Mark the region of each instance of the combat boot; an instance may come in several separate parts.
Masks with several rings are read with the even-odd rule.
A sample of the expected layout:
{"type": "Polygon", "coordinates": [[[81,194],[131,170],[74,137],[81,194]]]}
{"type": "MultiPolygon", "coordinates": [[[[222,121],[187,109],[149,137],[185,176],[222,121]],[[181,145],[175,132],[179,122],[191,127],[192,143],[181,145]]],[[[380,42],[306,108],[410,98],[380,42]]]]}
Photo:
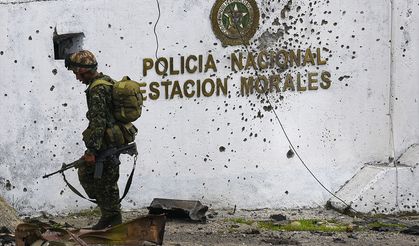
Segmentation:
{"type": "Polygon", "coordinates": [[[101,217],[97,224],[92,227],[91,229],[94,230],[102,230],[107,228],[110,227],[121,224],[122,222],[122,218],[121,213],[120,213],[107,217],[101,217]]]}

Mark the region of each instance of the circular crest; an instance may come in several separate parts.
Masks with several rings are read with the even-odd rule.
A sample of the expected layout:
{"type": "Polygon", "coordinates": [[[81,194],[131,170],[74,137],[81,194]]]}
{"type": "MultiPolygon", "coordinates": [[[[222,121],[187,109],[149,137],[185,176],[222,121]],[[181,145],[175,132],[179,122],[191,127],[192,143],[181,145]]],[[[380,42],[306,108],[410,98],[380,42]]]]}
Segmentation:
{"type": "Polygon", "coordinates": [[[250,39],[254,36],[259,25],[259,10],[255,0],[217,0],[214,5],[211,11],[211,22],[213,31],[218,39],[225,45],[233,45],[248,44],[250,39]]]}

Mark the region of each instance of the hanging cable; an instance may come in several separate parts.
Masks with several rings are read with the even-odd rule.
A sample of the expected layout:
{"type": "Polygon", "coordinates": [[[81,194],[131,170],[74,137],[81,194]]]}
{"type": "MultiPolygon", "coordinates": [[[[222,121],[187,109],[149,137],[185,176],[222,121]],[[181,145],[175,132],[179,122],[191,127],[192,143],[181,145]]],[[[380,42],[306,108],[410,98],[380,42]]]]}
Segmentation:
{"type": "Polygon", "coordinates": [[[155,36],[156,42],[155,58],[158,59],[159,40],[158,37],[156,30],[158,22],[159,22],[161,16],[161,12],[159,2],[159,0],[156,0],[158,12],[158,17],[154,25],[153,31],[155,36]]]}
{"type": "MultiPolygon", "coordinates": [[[[155,36],[156,41],[156,45],[155,56],[157,62],[157,66],[158,66],[162,65],[165,70],[166,68],[166,67],[164,63],[160,63],[160,61],[158,59],[159,41],[156,29],[161,16],[161,11],[160,7],[159,0],[156,0],[157,7],[158,11],[158,17],[154,25],[153,31],[155,36]]],[[[164,77],[164,76],[165,75],[161,76],[164,77]]]]}

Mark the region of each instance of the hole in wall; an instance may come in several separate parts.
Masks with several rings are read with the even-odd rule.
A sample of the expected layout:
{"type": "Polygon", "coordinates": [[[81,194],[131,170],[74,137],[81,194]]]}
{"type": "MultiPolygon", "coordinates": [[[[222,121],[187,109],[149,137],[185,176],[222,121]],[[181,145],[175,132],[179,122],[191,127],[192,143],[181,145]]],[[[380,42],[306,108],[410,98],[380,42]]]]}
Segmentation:
{"type": "Polygon", "coordinates": [[[53,37],[54,51],[54,59],[56,60],[60,60],[65,59],[65,57],[69,54],[79,51],[83,49],[83,40],[85,36],[83,32],[77,33],[57,34],[56,30],[55,29],[53,37]]]}

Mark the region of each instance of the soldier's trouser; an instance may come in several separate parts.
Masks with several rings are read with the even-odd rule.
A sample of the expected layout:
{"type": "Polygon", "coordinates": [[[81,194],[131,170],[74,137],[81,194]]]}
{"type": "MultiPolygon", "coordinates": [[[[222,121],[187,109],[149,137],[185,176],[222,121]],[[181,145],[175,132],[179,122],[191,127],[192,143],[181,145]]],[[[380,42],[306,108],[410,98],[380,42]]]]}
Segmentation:
{"type": "Polygon", "coordinates": [[[96,199],[98,205],[104,218],[119,214],[120,213],[119,190],[117,182],[119,178],[119,165],[115,165],[112,161],[108,160],[104,162],[104,167],[102,177],[99,179],[94,179],[94,175],[95,165],[82,165],[78,170],[78,174],[79,180],[81,184],[89,198],[96,199]]]}

